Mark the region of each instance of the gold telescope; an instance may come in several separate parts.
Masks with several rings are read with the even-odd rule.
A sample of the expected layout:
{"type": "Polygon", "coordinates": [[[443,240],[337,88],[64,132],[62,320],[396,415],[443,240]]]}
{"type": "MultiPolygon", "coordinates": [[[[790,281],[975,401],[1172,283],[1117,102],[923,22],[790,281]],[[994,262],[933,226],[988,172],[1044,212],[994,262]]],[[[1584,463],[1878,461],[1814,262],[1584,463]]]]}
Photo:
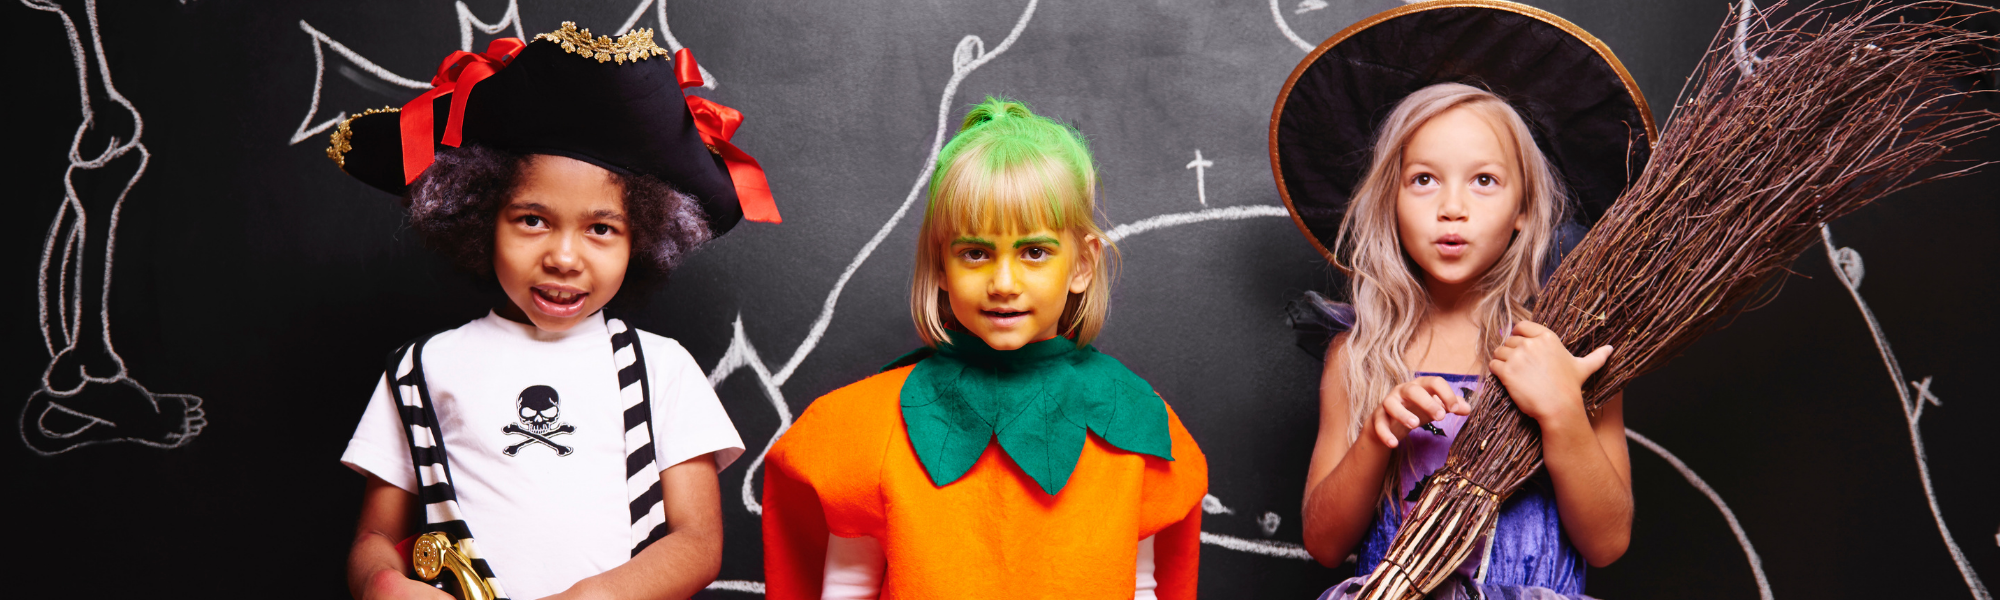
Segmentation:
{"type": "Polygon", "coordinates": [[[456,584],[456,596],[462,600],[496,600],[498,596],[487,581],[475,571],[467,554],[463,549],[453,544],[442,532],[429,532],[418,537],[412,548],[412,564],[419,579],[428,582],[436,581],[443,571],[449,571],[452,578],[448,582],[456,584]]]}

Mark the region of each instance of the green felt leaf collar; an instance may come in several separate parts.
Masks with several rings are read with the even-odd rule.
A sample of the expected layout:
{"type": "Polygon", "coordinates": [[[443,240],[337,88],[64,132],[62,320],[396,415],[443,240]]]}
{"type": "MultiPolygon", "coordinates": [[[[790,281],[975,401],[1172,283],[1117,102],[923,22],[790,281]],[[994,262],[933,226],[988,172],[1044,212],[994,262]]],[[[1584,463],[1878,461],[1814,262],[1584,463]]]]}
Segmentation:
{"type": "Polygon", "coordinates": [[[991,439],[1050,495],[1060,493],[1079,460],[1089,430],[1119,449],[1173,461],[1166,406],[1150,385],[1116,360],[1089,346],[1077,347],[1074,341],[1059,337],[1010,351],[994,350],[975,336],[954,332],[951,342],[931,353],[922,348],[891,364],[889,369],[914,362],[916,366],[901,390],[900,405],[910,441],[933,483],[941,487],[959,480],[973,466],[991,439]]]}

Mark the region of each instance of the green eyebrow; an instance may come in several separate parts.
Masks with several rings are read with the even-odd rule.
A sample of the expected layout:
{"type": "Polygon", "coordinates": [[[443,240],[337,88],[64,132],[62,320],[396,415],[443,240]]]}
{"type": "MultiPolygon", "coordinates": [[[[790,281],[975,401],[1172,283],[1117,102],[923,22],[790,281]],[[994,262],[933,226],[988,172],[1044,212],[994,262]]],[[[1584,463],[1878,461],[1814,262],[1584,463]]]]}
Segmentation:
{"type": "Polygon", "coordinates": [[[1037,237],[1024,238],[1017,240],[1014,245],[1016,249],[1032,245],[1043,244],[1060,247],[1060,242],[1056,238],[1048,236],[1035,236],[1037,237]]]}
{"type": "Polygon", "coordinates": [[[990,249],[995,247],[994,243],[986,239],[970,236],[961,236],[953,241],[951,245],[966,244],[975,245],[985,247],[990,249]]]}

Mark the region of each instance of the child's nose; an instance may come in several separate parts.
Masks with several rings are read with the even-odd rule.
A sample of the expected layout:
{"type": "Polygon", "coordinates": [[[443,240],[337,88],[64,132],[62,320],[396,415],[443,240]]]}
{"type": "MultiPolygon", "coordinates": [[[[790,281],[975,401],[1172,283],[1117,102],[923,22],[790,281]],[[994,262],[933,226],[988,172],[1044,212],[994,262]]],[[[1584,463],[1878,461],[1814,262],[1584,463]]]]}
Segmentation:
{"type": "Polygon", "coordinates": [[[1012,296],[1020,294],[1020,274],[1018,270],[1022,267],[1017,261],[1004,261],[999,264],[994,276],[989,283],[989,294],[1000,296],[1012,296]]]}
{"type": "Polygon", "coordinates": [[[1467,210],[1466,195],[1468,191],[1461,188],[1447,186],[1440,194],[1440,203],[1438,209],[1438,216],[1440,221],[1461,221],[1467,218],[1467,210]]]}
{"type": "Polygon", "coordinates": [[[581,262],[577,251],[575,235],[555,236],[555,242],[545,255],[545,266],[558,272],[571,272],[577,270],[581,262]]]}

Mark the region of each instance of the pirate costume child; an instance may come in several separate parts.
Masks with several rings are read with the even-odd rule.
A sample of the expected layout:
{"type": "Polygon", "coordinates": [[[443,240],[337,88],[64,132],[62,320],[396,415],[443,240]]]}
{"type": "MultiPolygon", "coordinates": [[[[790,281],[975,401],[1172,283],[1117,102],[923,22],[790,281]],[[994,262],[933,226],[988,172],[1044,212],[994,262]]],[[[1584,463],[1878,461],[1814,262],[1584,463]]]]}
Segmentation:
{"type": "MultiPolygon", "coordinates": [[[[1644,168],[1655,136],[1651,115],[1639,89],[1607,46],[1576,26],[1552,14],[1523,5],[1496,0],[1437,0],[1397,8],[1369,17],[1329,38],[1299,64],[1279,95],[1271,123],[1271,155],[1278,188],[1297,225],[1330,262],[1351,278],[1354,256],[1336,256],[1343,222],[1370,171],[1378,140],[1398,105],[1417,91],[1441,84],[1464,84],[1496,94],[1521,116],[1567,197],[1571,220],[1557,225],[1542,280],[1644,168]]],[[[1549,473],[1544,469],[1502,505],[1495,530],[1430,598],[1582,597],[1587,564],[1563,530],[1549,473]]],[[[1449,412],[1409,434],[1393,451],[1372,524],[1353,548],[1358,576],[1327,589],[1322,599],[1341,600],[1355,596],[1370,573],[1399,568],[1384,556],[1431,474],[1444,464],[1447,452],[1467,417],[1449,412]]],[[[1356,307],[1309,293],[1287,307],[1301,349],[1323,358],[1335,337],[1357,327],[1356,307]]],[[[1482,374],[1415,372],[1407,377],[1439,377],[1471,399],[1481,384],[1482,374]]]]}
{"type": "MultiPolygon", "coordinates": [[[[438,578],[440,566],[453,571],[461,597],[537,598],[564,591],[579,581],[623,564],[670,533],[663,502],[662,471],[710,455],[719,471],[743,453],[743,444],[699,366],[676,341],[638,330],[600,312],[577,315],[590,291],[616,292],[616,284],[582,293],[536,290],[531,307],[513,298],[503,311],[572,311],[573,325],[555,330],[494,312],[462,326],[419,338],[393,352],[341,463],[416,496],[422,519],[414,549],[419,578],[438,578]]],[[[366,111],[338,125],[327,154],[346,173],[400,198],[425,241],[477,274],[496,277],[497,214],[521,206],[515,195],[536,160],[561,157],[607,171],[623,206],[612,218],[630,240],[629,263],[618,263],[624,285],[660,279],[691,248],[725,232],[740,220],[779,221],[760,166],[728,140],[743,117],[731,109],[681,91],[702,81],[687,49],[670,57],[643,28],[615,39],[563,24],[560,30],[530,39],[499,38],[482,53],[454,52],[443,61],[429,91],[402,107],[366,111]]]]}

